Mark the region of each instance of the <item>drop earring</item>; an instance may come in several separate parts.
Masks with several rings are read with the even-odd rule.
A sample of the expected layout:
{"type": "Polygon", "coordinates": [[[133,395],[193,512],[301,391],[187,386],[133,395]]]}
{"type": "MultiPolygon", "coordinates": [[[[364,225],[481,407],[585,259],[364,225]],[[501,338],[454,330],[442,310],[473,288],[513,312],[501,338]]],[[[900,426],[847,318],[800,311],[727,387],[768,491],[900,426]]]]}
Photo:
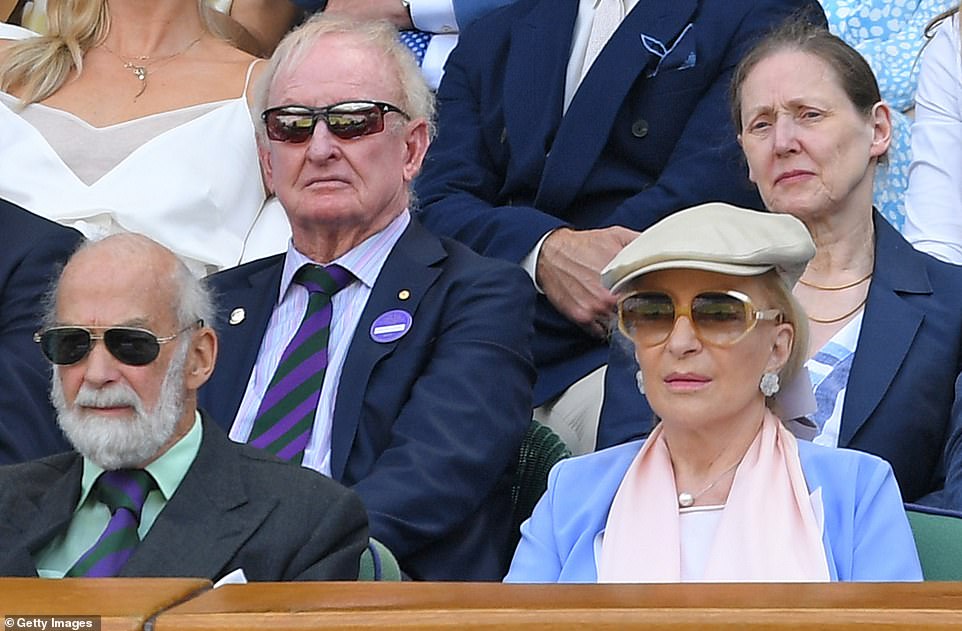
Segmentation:
{"type": "Polygon", "coordinates": [[[645,390],[644,377],[642,371],[639,369],[636,373],[636,381],[639,392],[643,395],[645,394],[645,390]]]}
{"type": "Polygon", "coordinates": [[[780,387],[778,374],[773,372],[765,372],[762,377],[759,386],[759,388],[765,397],[771,397],[779,391],[780,387]]]}

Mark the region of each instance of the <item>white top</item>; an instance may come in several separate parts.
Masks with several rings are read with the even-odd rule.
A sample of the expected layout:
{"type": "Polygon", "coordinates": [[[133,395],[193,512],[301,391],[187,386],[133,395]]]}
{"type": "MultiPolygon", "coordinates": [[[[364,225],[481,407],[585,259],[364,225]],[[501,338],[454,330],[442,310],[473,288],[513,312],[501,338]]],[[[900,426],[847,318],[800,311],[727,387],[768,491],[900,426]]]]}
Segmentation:
{"type": "MultiPolygon", "coordinates": [[[[196,273],[203,274],[241,263],[251,233],[266,198],[257,155],[253,123],[245,94],[253,63],[239,97],[212,104],[203,104],[98,128],[65,111],[34,104],[22,110],[26,114],[42,109],[45,114],[58,114],[83,132],[91,156],[110,150],[98,138],[156,125],[159,118],[187,115],[187,120],[147,139],[89,184],[76,175],[41,131],[16,110],[15,99],[8,94],[0,106],[0,196],[35,213],[76,229],[92,240],[120,232],[139,232],[156,240],[183,257],[196,273]],[[189,115],[196,108],[197,116],[189,115]]],[[[289,233],[276,230],[261,235],[258,252],[284,252],[289,233]]]]}
{"type": "Polygon", "coordinates": [[[943,260],[962,264],[962,101],[962,49],[960,45],[958,14],[939,26],[934,37],[923,50],[916,99],[915,121],[912,126],[912,144],[913,160],[910,166],[906,205],[905,237],[918,249],[943,260]]]}
{"type": "Polygon", "coordinates": [[[696,582],[702,580],[717,529],[725,506],[723,505],[697,506],[679,509],[680,566],[681,566],[680,577],[682,582],[696,582]]]}

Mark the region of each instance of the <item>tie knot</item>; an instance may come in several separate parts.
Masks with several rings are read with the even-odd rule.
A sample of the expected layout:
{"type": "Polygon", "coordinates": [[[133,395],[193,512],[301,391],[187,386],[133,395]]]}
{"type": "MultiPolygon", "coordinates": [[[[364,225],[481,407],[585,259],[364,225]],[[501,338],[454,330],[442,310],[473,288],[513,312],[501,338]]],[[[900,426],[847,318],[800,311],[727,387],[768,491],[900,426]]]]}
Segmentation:
{"type": "Polygon", "coordinates": [[[110,509],[111,514],[115,513],[119,508],[126,508],[139,517],[144,505],[147,495],[157,486],[155,480],[147,471],[139,469],[121,469],[117,470],[107,471],[100,475],[95,484],[98,500],[110,509]]]}
{"type": "Polygon", "coordinates": [[[354,278],[350,271],[338,265],[323,266],[312,264],[308,264],[301,267],[294,276],[294,281],[303,286],[311,293],[322,293],[328,295],[333,295],[348,285],[354,278]]]}

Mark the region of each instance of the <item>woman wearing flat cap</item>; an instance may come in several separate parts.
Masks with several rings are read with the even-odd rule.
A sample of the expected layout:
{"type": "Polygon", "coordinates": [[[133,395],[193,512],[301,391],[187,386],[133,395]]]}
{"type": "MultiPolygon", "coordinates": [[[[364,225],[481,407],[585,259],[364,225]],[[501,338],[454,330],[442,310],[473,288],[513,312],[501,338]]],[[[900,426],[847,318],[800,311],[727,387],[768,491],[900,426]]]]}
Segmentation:
{"type": "Polygon", "coordinates": [[[921,580],[919,560],[890,465],[873,455],[797,441],[772,410],[793,406],[775,396],[793,382],[806,353],[807,323],[790,290],[816,250],[805,226],[792,216],[761,213],[714,202],[678,212],[649,228],[612,260],[603,273],[603,281],[618,297],[618,327],[632,343],[640,369],[637,379],[659,421],[647,440],[633,442],[560,462],[551,472],[547,491],[526,523],[506,582],[603,582],[921,580]]]}
{"type": "Polygon", "coordinates": [[[945,505],[962,510],[962,420],[951,413],[958,401],[955,384],[962,367],[962,269],[917,251],[873,208],[873,181],[893,137],[889,107],[882,101],[874,75],[860,54],[827,30],[794,20],[761,40],[742,60],[733,75],[731,108],[750,175],[769,211],[797,216],[813,235],[817,251],[794,290],[809,319],[811,335],[805,356],[818,404],[813,417],[817,444],[859,449],[890,461],[906,501],[939,504],[938,492],[946,485],[945,505]],[[954,431],[959,449],[948,460],[948,482],[943,452],[954,431]]]}

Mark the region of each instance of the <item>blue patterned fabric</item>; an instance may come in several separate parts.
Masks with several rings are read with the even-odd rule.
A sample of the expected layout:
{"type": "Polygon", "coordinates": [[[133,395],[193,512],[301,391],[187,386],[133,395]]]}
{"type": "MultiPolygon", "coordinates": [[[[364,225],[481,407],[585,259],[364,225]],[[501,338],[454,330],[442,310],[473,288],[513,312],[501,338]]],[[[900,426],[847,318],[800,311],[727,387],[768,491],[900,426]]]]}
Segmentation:
{"type": "Polygon", "coordinates": [[[913,107],[918,75],[918,56],[925,41],[923,33],[927,23],[939,13],[955,4],[954,0],[820,0],[832,31],[861,53],[871,66],[878,80],[882,98],[891,105],[893,110],[893,141],[888,153],[888,165],[878,171],[875,184],[875,202],[880,211],[892,225],[901,231],[905,221],[904,196],[908,183],[908,170],[911,160],[910,131],[911,122],[903,112],[913,107]]]}
{"type": "Polygon", "coordinates": [[[399,33],[400,40],[414,55],[417,62],[418,66],[422,65],[426,50],[433,34],[427,32],[415,30],[404,30],[399,33]]]}
{"type": "Polygon", "coordinates": [[[853,351],[837,343],[829,342],[813,357],[808,364],[812,378],[817,407],[813,420],[817,426],[819,435],[823,432],[826,423],[833,414],[836,408],[841,406],[844,402],[844,392],[846,388],[854,356],[853,351]],[[812,366],[817,363],[817,369],[812,366]]]}

